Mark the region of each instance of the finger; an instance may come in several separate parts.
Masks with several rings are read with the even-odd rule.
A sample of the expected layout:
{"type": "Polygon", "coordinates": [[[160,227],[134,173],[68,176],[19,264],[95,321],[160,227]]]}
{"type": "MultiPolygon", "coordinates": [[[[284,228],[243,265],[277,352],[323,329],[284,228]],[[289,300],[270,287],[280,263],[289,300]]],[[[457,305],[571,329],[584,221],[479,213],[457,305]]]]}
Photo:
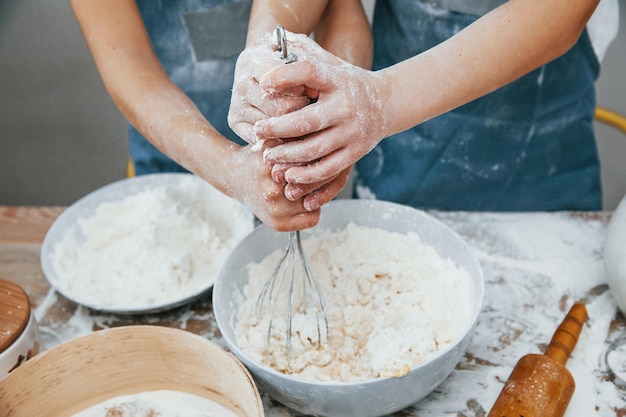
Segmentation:
{"type": "Polygon", "coordinates": [[[309,97],[301,94],[299,96],[295,96],[273,95],[265,94],[261,101],[253,104],[266,115],[266,117],[255,120],[256,121],[272,117],[280,116],[300,109],[310,104],[310,100],[309,97]]]}
{"type": "Polygon", "coordinates": [[[298,86],[295,86],[281,91],[281,95],[289,97],[289,96],[296,97],[300,97],[306,95],[306,87],[302,85],[298,86]]]}
{"type": "Polygon", "coordinates": [[[284,194],[287,199],[291,201],[296,201],[305,196],[312,193],[317,190],[325,186],[337,177],[333,177],[320,182],[309,184],[299,184],[287,183],[284,187],[284,194]]]}
{"type": "Polygon", "coordinates": [[[355,162],[350,157],[347,148],[342,148],[324,157],[312,164],[292,166],[284,173],[284,180],[291,184],[309,184],[326,181],[329,178],[333,178],[355,162]]]}
{"type": "Polygon", "coordinates": [[[315,101],[318,99],[320,91],[318,90],[316,90],[310,87],[306,87],[305,85],[305,89],[304,93],[308,98],[309,96],[310,101],[315,101]]]}
{"type": "MultiPolygon", "coordinates": [[[[227,117],[228,124],[231,129],[246,142],[254,144],[257,140],[253,128],[254,123],[267,117],[264,113],[255,106],[250,104],[250,97],[246,92],[255,88],[252,81],[246,80],[244,88],[238,87],[234,88],[227,117]]],[[[262,95],[257,83],[256,88],[262,95]]]]}
{"type": "Polygon", "coordinates": [[[271,175],[274,181],[278,183],[283,185],[287,185],[287,183],[285,179],[285,173],[291,166],[292,165],[280,164],[274,164],[271,171],[271,175]]]}
{"type": "Polygon", "coordinates": [[[308,210],[316,210],[332,200],[342,191],[348,181],[352,166],[350,166],[343,171],[334,179],[322,187],[304,197],[303,202],[304,208],[308,210]]]}
{"type": "Polygon", "coordinates": [[[309,89],[321,91],[327,91],[336,88],[336,78],[331,77],[331,73],[337,72],[329,70],[334,67],[323,62],[301,61],[297,61],[286,65],[278,66],[270,70],[261,76],[258,80],[261,88],[273,94],[295,87],[304,86],[309,89]]]}
{"type": "Polygon", "coordinates": [[[269,163],[276,164],[295,164],[302,165],[311,163],[345,146],[345,140],[350,136],[346,134],[342,134],[342,130],[335,128],[329,128],[324,130],[300,139],[288,141],[264,151],[264,160],[269,163]]]}
{"type": "Polygon", "coordinates": [[[262,104],[263,100],[254,100],[253,101],[249,95],[246,99],[248,101],[235,104],[233,103],[229,109],[228,120],[236,122],[245,122],[253,124],[258,121],[266,119],[269,115],[258,105],[262,104]]]}
{"type": "MultiPolygon", "coordinates": [[[[329,184],[335,182],[338,177],[344,176],[343,182],[347,181],[347,175],[349,175],[350,169],[344,171],[335,176],[326,178],[323,180],[315,183],[305,184],[287,183],[284,187],[285,197],[291,201],[296,201],[305,196],[329,186],[329,184]]],[[[336,191],[339,192],[340,188],[336,191]]]]}
{"type": "MultiPolygon", "coordinates": [[[[295,165],[291,163],[285,164],[278,164],[272,164],[271,175],[273,180],[278,183],[285,185],[287,184],[285,177],[285,172],[289,169],[295,165]]],[[[275,146],[277,145],[269,145],[271,146],[275,146]]],[[[312,163],[317,161],[311,161],[312,163]]],[[[267,151],[267,149],[264,150],[267,151]]]]}
{"type": "Polygon", "coordinates": [[[349,109],[349,106],[341,106],[345,100],[331,98],[327,101],[323,102],[319,101],[287,114],[258,121],[255,125],[255,134],[261,139],[278,138],[284,139],[307,136],[337,124],[341,119],[346,108],[349,109]]]}
{"type": "Polygon", "coordinates": [[[247,106],[252,106],[258,108],[269,116],[282,114],[288,111],[300,108],[310,103],[309,97],[305,95],[306,91],[304,86],[299,86],[288,89],[283,92],[274,94],[262,89],[256,80],[251,79],[246,81],[245,83],[239,84],[233,92],[233,97],[231,101],[231,107],[235,107],[236,104],[242,107],[247,106]],[[278,109],[274,111],[266,111],[266,109],[274,109],[278,109]]]}
{"type": "Polygon", "coordinates": [[[227,117],[228,124],[231,129],[246,142],[252,144],[256,143],[257,137],[254,128],[254,123],[268,117],[257,108],[250,106],[243,106],[238,108],[232,107],[231,108],[227,117]]]}

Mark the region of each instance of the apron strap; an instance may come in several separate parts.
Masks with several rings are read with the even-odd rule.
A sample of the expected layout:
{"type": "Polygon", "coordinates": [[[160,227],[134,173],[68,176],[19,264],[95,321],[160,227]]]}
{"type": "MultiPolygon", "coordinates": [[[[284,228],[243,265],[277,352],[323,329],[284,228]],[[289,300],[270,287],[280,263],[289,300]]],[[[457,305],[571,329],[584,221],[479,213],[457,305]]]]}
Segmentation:
{"type": "Polygon", "coordinates": [[[485,14],[508,1],[506,0],[421,0],[422,2],[434,5],[447,10],[477,16],[481,16],[485,14]]]}

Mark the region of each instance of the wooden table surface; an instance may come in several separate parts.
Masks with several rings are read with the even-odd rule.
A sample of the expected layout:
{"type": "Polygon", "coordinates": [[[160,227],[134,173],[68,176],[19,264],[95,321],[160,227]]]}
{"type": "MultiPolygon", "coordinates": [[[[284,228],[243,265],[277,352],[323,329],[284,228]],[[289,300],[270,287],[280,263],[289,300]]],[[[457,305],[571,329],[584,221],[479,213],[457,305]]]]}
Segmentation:
{"type": "MultiPolygon", "coordinates": [[[[589,317],[577,346],[567,365],[578,386],[565,416],[591,417],[596,416],[626,417],[626,389],[605,366],[604,356],[610,343],[626,337],[626,321],[615,305],[605,281],[602,256],[603,238],[611,213],[601,212],[571,213],[455,213],[430,212],[458,232],[476,252],[485,276],[486,288],[484,306],[473,338],[464,357],[450,376],[428,397],[393,416],[436,416],[475,417],[486,416],[516,361],[526,353],[541,353],[570,306],[576,301],[585,302],[589,317]]],[[[224,347],[212,313],[209,295],[189,305],[159,314],[132,316],[121,316],[98,313],[73,303],[51,289],[40,267],[41,244],[49,227],[65,208],[61,207],[0,207],[0,278],[18,283],[28,294],[40,327],[42,352],[85,333],[118,326],[148,324],[181,328],[204,336],[224,347]]],[[[298,416],[262,393],[267,417],[298,416]]]]}

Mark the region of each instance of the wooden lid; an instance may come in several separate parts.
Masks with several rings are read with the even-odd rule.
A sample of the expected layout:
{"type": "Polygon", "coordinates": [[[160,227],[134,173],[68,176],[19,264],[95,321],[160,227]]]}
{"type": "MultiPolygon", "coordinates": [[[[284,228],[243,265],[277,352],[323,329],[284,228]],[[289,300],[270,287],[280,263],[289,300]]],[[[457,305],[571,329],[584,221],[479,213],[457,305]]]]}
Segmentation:
{"type": "Polygon", "coordinates": [[[30,303],[27,295],[21,287],[11,282],[0,279],[0,353],[4,351],[14,343],[24,330],[30,318],[30,303]]]}

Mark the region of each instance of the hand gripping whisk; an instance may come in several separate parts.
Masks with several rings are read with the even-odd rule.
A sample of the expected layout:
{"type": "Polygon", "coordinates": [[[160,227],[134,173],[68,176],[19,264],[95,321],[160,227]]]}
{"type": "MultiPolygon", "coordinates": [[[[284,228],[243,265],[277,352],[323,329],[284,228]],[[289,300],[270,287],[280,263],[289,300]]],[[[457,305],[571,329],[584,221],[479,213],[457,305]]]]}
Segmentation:
{"type": "MultiPolygon", "coordinates": [[[[291,231],[289,235],[288,245],[271,274],[265,282],[256,302],[256,313],[258,318],[265,313],[270,314],[267,332],[267,344],[269,345],[273,335],[281,341],[281,335],[273,333],[281,327],[276,325],[276,316],[283,313],[282,308],[286,308],[286,333],[285,338],[287,358],[290,356],[292,341],[292,324],[296,315],[314,323],[313,329],[304,328],[296,332],[302,343],[320,346],[328,341],[328,316],[322,291],[303,250],[299,231],[291,231]]],[[[278,47],[277,52],[281,54],[281,58],[286,64],[296,60],[296,55],[288,53],[285,32],[282,26],[278,26],[276,30],[278,47]]]]}

